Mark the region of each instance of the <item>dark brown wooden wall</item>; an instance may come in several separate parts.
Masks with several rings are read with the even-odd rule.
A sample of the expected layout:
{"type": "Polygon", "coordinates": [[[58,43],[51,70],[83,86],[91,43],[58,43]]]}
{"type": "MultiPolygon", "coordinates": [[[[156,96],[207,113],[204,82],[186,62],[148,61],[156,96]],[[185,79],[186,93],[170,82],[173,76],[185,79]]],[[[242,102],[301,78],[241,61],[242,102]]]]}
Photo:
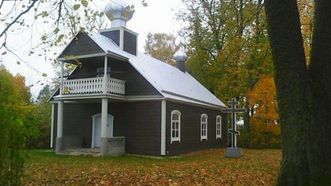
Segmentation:
{"type": "Polygon", "coordinates": [[[134,55],[137,55],[137,36],[125,30],[124,33],[124,38],[123,47],[124,51],[128,52],[134,55]]]}
{"type": "Polygon", "coordinates": [[[62,53],[60,57],[76,55],[85,55],[92,54],[101,53],[104,51],[85,33],[80,32],[73,40],[72,43],[69,44],[62,53]]]}
{"type": "Polygon", "coordinates": [[[110,104],[110,113],[113,113],[117,119],[114,119],[114,135],[126,137],[126,152],[129,153],[149,155],[160,155],[160,146],[161,142],[160,138],[160,134],[161,108],[161,101],[151,101],[149,102],[132,102],[120,103],[116,106],[112,107],[110,104]]]}
{"type": "Polygon", "coordinates": [[[74,103],[68,104],[70,103],[66,103],[64,104],[63,123],[63,136],[82,136],[83,138],[83,147],[88,148],[92,147],[91,146],[92,130],[92,116],[101,112],[101,104],[96,104],[88,103],[82,104],[74,103]]]}
{"type": "MultiPolygon", "coordinates": [[[[125,136],[126,140],[126,152],[129,153],[151,155],[160,155],[160,137],[161,105],[160,101],[153,101],[151,102],[109,102],[108,113],[114,116],[113,131],[114,136],[125,136]]],[[[63,136],[79,136],[83,137],[83,148],[90,148],[92,135],[92,117],[93,115],[101,112],[101,99],[99,103],[65,103],[64,106],[63,136]]],[[[54,127],[54,141],[56,138],[56,124],[54,127]]],[[[57,116],[55,113],[55,119],[57,116]]]]}
{"type": "Polygon", "coordinates": [[[227,135],[226,115],[220,113],[220,111],[203,108],[184,104],[167,101],[166,122],[166,151],[167,155],[175,155],[195,151],[204,149],[222,147],[226,147],[227,135]],[[171,113],[173,110],[177,110],[181,112],[181,142],[176,142],[170,143],[171,117],[171,113]],[[206,140],[200,141],[200,118],[202,113],[206,113],[208,116],[208,139],[206,140]],[[221,114],[222,118],[222,139],[216,139],[216,116],[221,114]]]}
{"type": "Polygon", "coordinates": [[[115,43],[116,43],[118,47],[120,44],[120,39],[119,41],[120,35],[120,30],[112,30],[110,31],[104,31],[100,33],[100,34],[105,36],[109,38],[115,43]]]}

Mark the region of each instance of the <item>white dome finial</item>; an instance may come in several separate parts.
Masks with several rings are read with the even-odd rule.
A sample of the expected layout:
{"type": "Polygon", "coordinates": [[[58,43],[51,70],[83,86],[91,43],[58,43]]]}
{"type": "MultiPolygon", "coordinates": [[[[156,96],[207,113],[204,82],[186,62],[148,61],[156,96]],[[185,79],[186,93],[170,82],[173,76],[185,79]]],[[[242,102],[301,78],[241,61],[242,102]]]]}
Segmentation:
{"type": "Polygon", "coordinates": [[[183,72],[185,72],[186,71],[185,66],[185,61],[187,60],[187,56],[184,49],[182,48],[181,48],[174,54],[173,58],[176,62],[176,64],[177,68],[183,72]]]}
{"type": "Polygon", "coordinates": [[[132,5],[131,5],[124,0],[111,0],[110,3],[107,4],[104,10],[105,13],[111,22],[111,26],[114,28],[115,27],[124,27],[126,26],[126,22],[130,20],[132,17],[135,10],[134,6],[132,5]]]}
{"type": "Polygon", "coordinates": [[[187,58],[187,56],[184,49],[182,48],[181,48],[177,51],[176,51],[173,57],[174,60],[177,61],[181,62],[185,62],[187,58]]]}

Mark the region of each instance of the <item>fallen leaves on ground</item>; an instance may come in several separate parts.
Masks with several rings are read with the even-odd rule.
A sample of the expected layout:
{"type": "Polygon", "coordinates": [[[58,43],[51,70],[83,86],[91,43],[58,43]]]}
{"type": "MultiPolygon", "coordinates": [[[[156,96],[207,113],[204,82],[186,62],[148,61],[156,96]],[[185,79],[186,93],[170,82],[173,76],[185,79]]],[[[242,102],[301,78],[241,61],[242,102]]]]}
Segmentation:
{"type": "Polygon", "coordinates": [[[252,150],[244,149],[244,156],[239,159],[232,159],[224,158],[224,149],[212,149],[188,154],[174,158],[170,157],[161,159],[157,159],[146,157],[140,157],[129,155],[118,157],[110,157],[104,158],[96,157],[56,155],[52,152],[34,150],[30,152],[30,157],[25,164],[23,182],[24,185],[121,185],[218,185],[273,185],[276,179],[281,156],[280,150],[252,150]]]}

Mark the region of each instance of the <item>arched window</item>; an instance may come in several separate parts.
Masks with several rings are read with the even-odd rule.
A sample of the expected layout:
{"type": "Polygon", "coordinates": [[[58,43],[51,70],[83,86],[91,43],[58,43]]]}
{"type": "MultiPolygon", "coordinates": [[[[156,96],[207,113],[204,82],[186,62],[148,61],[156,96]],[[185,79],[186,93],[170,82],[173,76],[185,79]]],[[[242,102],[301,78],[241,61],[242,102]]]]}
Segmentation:
{"type": "Polygon", "coordinates": [[[180,142],[181,132],[181,113],[177,110],[175,110],[171,112],[171,142],[172,144],[175,140],[176,141],[180,142]]]}
{"type": "Polygon", "coordinates": [[[217,115],[216,118],[216,139],[220,138],[221,140],[222,136],[222,124],[221,126],[222,122],[222,117],[219,115],[217,115]]]}
{"type": "Polygon", "coordinates": [[[203,139],[207,140],[208,128],[208,115],[206,114],[202,114],[201,117],[201,139],[199,140],[203,140],[203,139]]]}

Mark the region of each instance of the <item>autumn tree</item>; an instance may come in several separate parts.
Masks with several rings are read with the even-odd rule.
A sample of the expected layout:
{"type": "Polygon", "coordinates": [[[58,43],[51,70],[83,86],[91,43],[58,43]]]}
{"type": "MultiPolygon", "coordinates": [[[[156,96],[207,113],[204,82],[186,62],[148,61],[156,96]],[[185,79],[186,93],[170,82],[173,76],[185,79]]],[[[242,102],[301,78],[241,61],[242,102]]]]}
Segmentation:
{"type": "Polygon", "coordinates": [[[253,110],[254,113],[250,119],[250,132],[239,136],[239,141],[243,143],[248,143],[245,145],[249,147],[260,148],[266,148],[275,147],[279,148],[281,143],[280,138],[280,127],[279,122],[278,109],[276,97],[276,90],[273,77],[270,74],[261,78],[250,91],[247,92],[247,96],[250,101],[250,106],[253,110]]]}
{"type": "Polygon", "coordinates": [[[31,98],[29,88],[25,86],[25,78],[19,75],[14,77],[2,66],[0,66],[0,138],[1,136],[0,145],[0,185],[19,185],[21,180],[23,165],[25,157],[24,149],[26,148],[27,141],[38,134],[38,130],[35,126],[34,108],[31,102],[31,98]]]}
{"type": "Polygon", "coordinates": [[[330,48],[331,38],[331,1],[325,0],[316,0],[314,5],[313,34],[310,54],[305,54],[303,38],[301,31],[300,17],[298,8],[297,1],[293,0],[265,0],[265,9],[267,17],[269,38],[272,50],[273,63],[275,68],[275,81],[277,89],[277,94],[283,146],[282,149],[283,157],[278,182],[279,185],[331,185],[331,147],[330,143],[331,123],[331,79],[330,72],[331,68],[330,64],[331,56],[330,48]],[[306,55],[309,55],[309,62],[306,61],[306,55]]]}
{"type": "Polygon", "coordinates": [[[263,1],[237,0],[219,1],[221,0],[211,1],[200,0],[188,1],[183,1],[186,6],[186,10],[181,13],[179,18],[187,25],[181,34],[187,39],[188,54],[189,58],[187,62],[189,72],[207,87],[213,93],[224,100],[228,100],[232,97],[238,97],[246,108],[248,112],[244,115],[246,130],[249,131],[249,126],[250,118],[254,113],[254,108],[250,106],[250,99],[246,97],[246,93],[251,90],[261,77],[272,74],[271,55],[270,48],[266,32],[266,26],[265,17],[263,9],[263,1]]]}
{"type": "Polygon", "coordinates": [[[36,137],[34,140],[29,141],[29,148],[49,148],[50,141],[51,125],[50,127],[51,115],[51,103],[48,101],[51,95],[54,90],[51,89],[49,85],[45,85],[39,93],[36,100],[34,104],[35,109],[36,125],[38,128],[40,134],[37,139],[36,137]]]}
{"type": "Polygon", "coordinates": [[[171,34],[161,33],[148,33],[147,37],[145,41],[145,45],[144,48],[146,53],[160,60],[173,65],[175,64],[174,60],[172,59],[175,52],[179,49],[179,45],[176,44],[176,38],[175,36],[171,34]]]}

